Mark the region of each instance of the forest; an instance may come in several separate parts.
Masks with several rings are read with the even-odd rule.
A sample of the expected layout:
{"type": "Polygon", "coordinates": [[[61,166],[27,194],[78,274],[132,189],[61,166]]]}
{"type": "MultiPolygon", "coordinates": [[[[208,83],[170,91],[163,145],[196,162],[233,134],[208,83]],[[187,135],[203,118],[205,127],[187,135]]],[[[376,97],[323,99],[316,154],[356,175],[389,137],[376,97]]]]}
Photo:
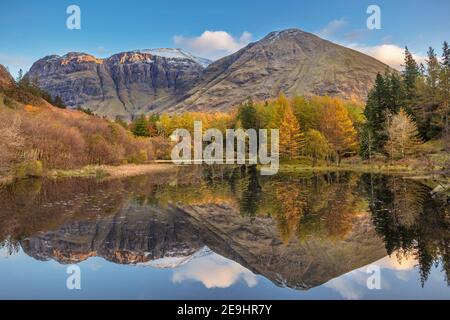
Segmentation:
{"type": "Polygon", "coordinates": [[[409,165],[433,167],[438,170],[448,168],[448,158],[447,154],[450,149],[449,118],[450,90],[450,49],[445,41],[439,57],[433,48],[429,48],[425,63],[417,63],[407,48],[405,48],[405,63],[402,71],[387,69],[385,74],[379,74],[365,104],[355,101],[349,101],[334,97],[310,97],[296,96],[289,99],[282,92],[277,98],[264,101],[254,101],[250,98],[230,113],[202,113],[190,112],[172,115],[165,114],[159,115],[141,116],[128,125],[116,118],[116,122],[131,130],[136,136],[155,137],[168,137],[175,128],[185,128],[192,131],[194,119],[202,121],[205,129],[217,128],[223,131],[228,128],[259,129],[280,129],[280,157],[286,160],[304,159],[310,165],[314,166],[321,162],[328,166],[332,163],[340,164],[343,159],[351,159],[351,163],[360,162],[385,162],[409,165]]]}
{"type": "Polygon", "coordinates": [[[449,128],[450,102],[450,49],[445,41],[440,55],[433,48],[429,48],[426,61],[422,63],[416,62],[409,50],[405,48],[405,60],[402,72],[388,68],[384,74],[379,74],[365,104],[357,101],[350,101],[328,96],[296,96],[289,98],[281,92],[277,98],[261,101],[247,100],[229,112],[187,112],[180,114],[153,114],[141,115],[128,124],[118,117],[113,122],[84,109],[72,110],[66,108],[59,97],[53,98],[28,79],[21,76],[11,89],[0,89],[0,132],[3,138],[0,142],[0,171],[1,175],[28,176],[37,176],[50,169],[72,169],[89,165],[143,163],[158,159],[170,160],[170,152],[173,145],[169,138],[174,129],[183,128],[193,131],[194,120],[202,121],[203,129],[216,128],[223,132],[227,129],[280,129],[279,153],[282,161],[312,167],[339,166],[343,163],[352,166],[363,164],[375,164],[399,166],[415,170],[420,168],[442,172],[448,171],[449,166],[450,136],[449,128]]]}

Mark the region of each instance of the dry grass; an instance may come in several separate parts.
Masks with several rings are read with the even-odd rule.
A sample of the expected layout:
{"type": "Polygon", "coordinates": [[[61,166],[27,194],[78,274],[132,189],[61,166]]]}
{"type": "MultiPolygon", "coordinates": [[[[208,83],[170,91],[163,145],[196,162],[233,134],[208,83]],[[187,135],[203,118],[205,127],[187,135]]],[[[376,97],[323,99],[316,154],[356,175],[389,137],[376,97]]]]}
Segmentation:
{"type": "Polygon", "coordinates": [[[151,163],[149,164],[128,164],[116,166],[105,165],[95,166],[87,166],[80,169],[68,170],[53,170],[50,174],[50,176],[59,178],[68,177],[86,177],[109,178],[107,179],[116,178],[120,178],[163,172],[175,170],[176,166],[172,164],[165,164],[151,163]]]}
{"type": "Polygon", "coordinates": [[[111,178],[120,178],[125,177],[142,175],[146,174],[176,170],[177,166],[172,164],[161,164],[154,163],[150,164],[146,164],[136,165],[132,164],[116,166],[102,166],[98,168],[103,171],[111,178]]]}

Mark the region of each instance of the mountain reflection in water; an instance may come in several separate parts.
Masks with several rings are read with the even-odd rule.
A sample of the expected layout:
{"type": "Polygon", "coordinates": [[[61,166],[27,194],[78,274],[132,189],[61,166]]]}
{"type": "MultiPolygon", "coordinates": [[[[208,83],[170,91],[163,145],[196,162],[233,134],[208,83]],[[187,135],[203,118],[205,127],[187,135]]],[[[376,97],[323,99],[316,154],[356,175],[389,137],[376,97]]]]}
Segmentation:
{"type": "MultiPolygon", "coordinates": [[[[255,287],[261,276],[279,287],[303,290],[320,286],[346,288],[343,282],[349,274],[353,277],[364,266],[375,264],[397,270],[409,270],[418,264],[419,278],[413,280],[424,286],[434,265],[439,265],[448,284],[450,273],[450,223],[448,199],[445,194],[431,196],[430,188],[419,182],[398,177],[368,174],[359,175],[345,172],[299,176],[261,177],[254,167],[236,167],[232,169],[221,167],[197,167],[188,171],[182,168],[177,172],[115,180],[72,179],[54,180],[24,180],[0,189],[0,242],[7,257],[23,252],[37,261],[56,261],[61,264],[76,264],[99,257],[116,264],[145,268],[171,269],[170,282],[178,285],[192,281],[201,283],[205,288],[227,288],[239,282],[250,288],[255,287]]],[[[359,297],[344,291],[340,295],[345,298],[359,297]]]]}

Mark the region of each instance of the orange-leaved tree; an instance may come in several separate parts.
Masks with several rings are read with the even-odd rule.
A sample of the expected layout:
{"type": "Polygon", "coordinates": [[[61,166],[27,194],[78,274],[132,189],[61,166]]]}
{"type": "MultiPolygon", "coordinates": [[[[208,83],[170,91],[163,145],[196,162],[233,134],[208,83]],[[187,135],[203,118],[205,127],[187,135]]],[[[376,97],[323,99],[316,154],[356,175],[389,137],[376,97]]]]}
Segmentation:
{"type": "Polygon", "coordinates": [[[322,112],[321,127],[321,131],[329,142],[332,149],[336,156],[338,164],[340,163],[343,155],[349,152],[355,151],[357,147],[357,133],[354,127],[348,112],[343,103],[340,99],[328,97],[322,112]]]}
{"type": "Polygon", "coordinates": [[[280,155],[289,159],[294,159],[298,157],[300,151],[304,144],[304,135],[301,129],[297,119],[294,114],[292,107],[288,106],[285,109],[284,115],[281,122],[280,129],[280,136],[279,149],[280,155]]]}

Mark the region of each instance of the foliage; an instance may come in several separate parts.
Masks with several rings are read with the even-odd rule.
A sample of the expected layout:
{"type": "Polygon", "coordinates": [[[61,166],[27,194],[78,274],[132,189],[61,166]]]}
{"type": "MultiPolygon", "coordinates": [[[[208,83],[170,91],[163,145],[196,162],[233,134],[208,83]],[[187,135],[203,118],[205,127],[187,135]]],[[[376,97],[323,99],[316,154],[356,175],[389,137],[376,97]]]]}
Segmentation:
{"type": "Polygon", "coordinates": [[[339,99],[329,98],[323,109],[321,124],[321,130],[328,141],[331,148],[335,154],[339,164],[344,155],[352,153],[356,150],[357,144],[357,133],[350,118],[347,110],[339,99]]]}
{"type": "Polygon", "coordinates": [[[34,177],[38,177],[42,176],[43,172],[43,166],[41,161],[37,160],[27,160],[16,165],[14,169],[14,176],[18,178],[34,177]]]}
{"type": "Polygon", "coordinates": [[[309,129],[305,135],[305,146],[304,151],[306,155],[310,156],[313,160],[313,166],[317,165],[317,160],[324,159],[330,154],[330,148],[328,142],[321,132],[314,129],[309,129]]]}
{"type": "Polygon", "coordinates": [[[252,100],[251,99],[246,102],[242,104],[241,105],[239,109],[237,119],[241,121],[242,128],[247,129],[253,129],[257,130],[258,128],[257,111],[254,105],[252,100]]]}
{"type": "Polygon", "coordinates": [[[92,164],[120,164],[131,159],[133,163],[142,163],[155,158],[152,138],[135,138],[130,131],[115,123],[99,117],[87,115],[81,112],[64,110],[55,108],[37,107],[29,105],[17,110],[0,108],[0,134],[5,138],[0,140],[0,146],[3,150],[0,154],[0,171],[21,176],[40,175],[44,169],[73,169],[92,164]]]}
{"type": "Polygon", "coordinates": [[[18,156],[23,147],[25,143],[25,139],[21,133],[21,118],[10,113],[12,112],[8,110],[0,111],[0,156],[0,173],[8,171],[9,168],[17,162],[18,156]]]}
{"type": "Polygon", "coordinates": [[[389,154],[390,158],[404,158],[408,155],[414,154],[418,146],[421,142],[419,138],[419,133],[416,125],[412,119],[402,109],[397,115],[393,116],[390,124],[388,130],[388,141],[386,144],[386,152],[389,154]]]}
{"type": "Polygon", "coordinates": [[[384,146],[388,143],[390,123],[402,107],[415,123],[421,138],[426,141],[442,138],[446,142],[445,149],[450,150],[450,137],[448,120],[450,116],[450,72],[449,64],[450,54],[447,42],[444,42],[442,57],[440,61],[433,48],[429,48],[425,65],[418,65],[410,51],[405,48],[405,62],[401,77],[396,71],[388,72],[383,76],[378,74],[374,87],[368,97],[365,113],[367,119],[360,136],[361,156],[366,159],[377,153],[383,153],[387,150],[384,146]]]}
{"type": "Polygon", "coordinates": [[[424,286],[433,265],[441,262],[446,275],[446,280],[450,285],[450,257],[448,248],[450,220],[448,201],[446,196],[433,196],[430,188],[413,181],[392,176],[364,174],[362,178],[362,184],[365,188],[373,221],[377,234],[383,239],[388,255],[395,253],[400,263],[402,258],[412,257],[417,261],[420,273],[420,280],[424,286]]]}
{"type": "Polygon", "coordinates": [[[141,115],[141,116],[137,118],[138,119],[134,121],[132,125],[132,130],[133,134],[137,137],[148,137],[150,136],[150,132],[148,126],[149,124],[146,116],[145,115],[141,115]]]}
{"type": "Polygon", "coordinates": [[[295,116],[291,107],[287,105],[280,127],[280,132],[279,151],[280,155],[285,157],[291,160],[297,158],[304,143],[304,135],[301,130],[297,120],[295,116]]]}

